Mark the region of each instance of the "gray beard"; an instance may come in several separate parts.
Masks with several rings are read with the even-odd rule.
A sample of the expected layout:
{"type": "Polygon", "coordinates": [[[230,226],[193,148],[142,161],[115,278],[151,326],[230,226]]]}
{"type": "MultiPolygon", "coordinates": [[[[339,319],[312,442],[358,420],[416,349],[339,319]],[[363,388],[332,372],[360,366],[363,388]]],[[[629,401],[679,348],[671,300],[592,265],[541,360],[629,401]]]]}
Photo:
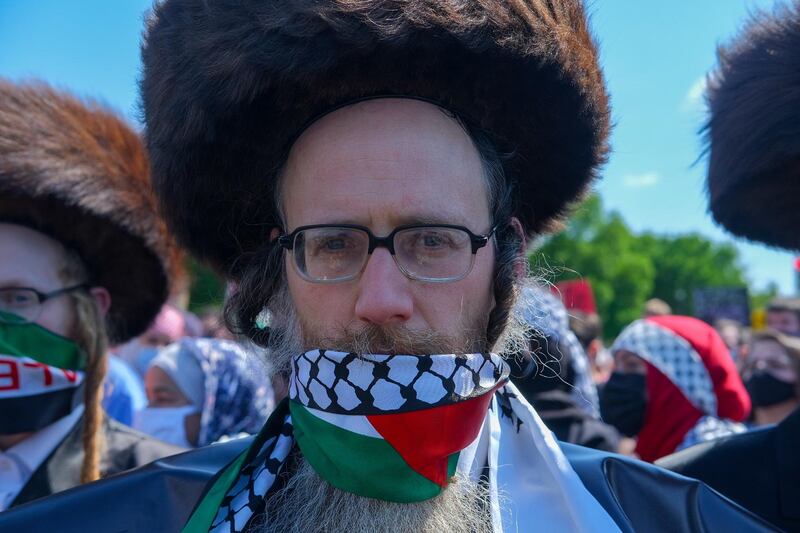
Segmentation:
{"type": "MultiPolygon", "coordinates": [[[[303,458],[300,464],[285,487],[272,496],[267,503],[270,520],[257,525],[252,530],[258,532],[328,532],[351,531],[359,532],[480,533],[492,531],[488,486],[456,476],[437,497],[419,503],[407,504],[371,499],[336,489],[319,476],[303,458]]],[[[302,325],[285,284],[271,297],[266,306],[271,316],[268,358],[274,371],[288,375],[292,358],[303,352],[305,345],[358,353],[404,353],[408,354],[469,353],[485,350],[485,323],[464,329],[464,339],[458,340],[439,335],[435,332],[411,332],[403,328],[370,328],[354,331],[343,328],[342,335],[335,339],[319,338],[302,325]]],[[[512,316],[505,332],[493,348],[501,353],[515,353],[527,346],[528,328],[518,316],[512,316]]]]}
{"type": "Polygon", "coordinates": [[[399,532],[430,533],[487,533],[492,531],[488,489],[486,485],[456,476],[438,496],[422,502],[409,504],[390,502],[363,497],[334,488],[317,474],[303,457],[296,471],[291,477],[287,485],[268,500],[269,524],[265,519],[250,530],[261,533],[278,533],[341,532],[346,531],[380,533],[399,532]]]}

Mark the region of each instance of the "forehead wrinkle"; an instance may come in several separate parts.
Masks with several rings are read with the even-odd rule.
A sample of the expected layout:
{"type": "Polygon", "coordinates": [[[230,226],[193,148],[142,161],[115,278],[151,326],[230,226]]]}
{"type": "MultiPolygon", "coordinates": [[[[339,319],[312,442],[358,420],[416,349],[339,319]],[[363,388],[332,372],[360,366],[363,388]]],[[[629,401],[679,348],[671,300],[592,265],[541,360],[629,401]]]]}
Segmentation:
{"type": "Polygon", "coordinates": [[[313,125],[300,137],[290,153],[283,190],[286,195],[284,205],[289,226],[329,222],[332,217],[353,219],[354,224],[379,223],[384,227],[396,223],[438,218],[443,222],[464,225],[476,231],[484,231],[484,227],[472,227],[471,220],[484,218],[486,191],[479,154],[466,133],[458,124],[435,107],[408,102],[389,104],[383,102],[334,112],[313,125]]]}
{"type": "MultiPolygon", "coordinates": [[[[396,224],[420,223],[441,224],[456,224],[470,226],[476,215],[472,210],[463,208],[462,202],[454,201],[455,196],[444,196],[433,191],[411,186],[417,182],[425,182],[425,178],[418,178],[409,183],[406,179],[388,194],[383,190],[372,190],[367,186],[361,186],[357,183],[348,187],[317,188],[312,190],[311,197],[303,201],[306,206],[314,205],[310,219],[298,220],[298,225],[317,223],[358,223],[366,225],[383,220],[396,224]]],[[[371,178],[370,181],[393,182],[390,178],[377,179],[371,178]]],[[[474,231],[482,231],[486,228],[476,227],[474,231]]]]}
{"type": "Polygon", "coordinates": [[[59,274],[60,270],[66,259],[66,252],[62,244],[51,237],[25,226],[0,222],[0,255],[14,256],[14,261],[0,261],[0,283],[18,282],[20,286],[32,287],[41,290],[49,290],[58,287],[61,281],[59,274]]]}

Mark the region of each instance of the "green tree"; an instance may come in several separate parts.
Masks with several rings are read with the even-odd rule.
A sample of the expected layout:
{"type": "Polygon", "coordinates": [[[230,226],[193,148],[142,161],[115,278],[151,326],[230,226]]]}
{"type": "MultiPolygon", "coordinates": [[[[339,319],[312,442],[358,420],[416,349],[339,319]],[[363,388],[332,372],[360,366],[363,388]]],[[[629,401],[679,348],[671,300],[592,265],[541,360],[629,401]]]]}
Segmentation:
{"type": "Polygon", "coordinates": [[[199,312],[208,307],[218,307],[222,305],[224,299],[225,285],[223,280],[209,268],[195,260],[194,258],[190,258],[187,265],[192,282],[189,304],[189,310],[195,312],[199,312]]]}
{"type": "Polygon", "coordinates": [[[752,310],[761,309],[765,308],[773,298],[779,295],[779,286],[774,282],[770,282],[764,290],[750,293],[750,306],[752,310]]]}
{"type": "Polygon", "coordinates": [[[730,244],[717,244],[697,234],[670,236],[660,236],[648,233],[638,237],[638,247],[641,253],[651,258],[655,267],[655,275],[653,283],[653,297],[661,298],[672,306],[674,314],[693,315],[692,294],[694,289],[705,287],[747,287],[743,270],[740,264],[737,248],[730,244]]]}
{"type": "Polygon", "coordinates": [[[547,264],[550,268],[543,273],[554,282],[582,277],[590,281],[594,290],[599,315],[603,318],[604,334],[607,338],[612,338],[628,323],[636,318],[641,312],[641,304],[651,292],[654,268],[651,260],[636,249],[636,238],[618,213],[604,213],[599,197],[593,195],[579,209],[564,231],[552,237],[538,250],[531,255],[532,264],[547,264]]]}
{"type": "Polygon", "coordinates": [[[644,303],[648,298],[657,297],[669,303],[676,313],[692,314],[691,297],[693,288],[714,286],[747,286],[736,248],[727,244],[717,244],[697,234],[667,236],[648,233],[640,235],[633,233],[618,213],[604,211],[600,197],[592,196],[578,209],[564,231],[547,239],[541,247],[529,257],[534,268],[554,282],[582,277],[590,281],[594,290],[599,314],[603,320],[605,337],[612,340],[626,324],[641,316],[644,303]]]}

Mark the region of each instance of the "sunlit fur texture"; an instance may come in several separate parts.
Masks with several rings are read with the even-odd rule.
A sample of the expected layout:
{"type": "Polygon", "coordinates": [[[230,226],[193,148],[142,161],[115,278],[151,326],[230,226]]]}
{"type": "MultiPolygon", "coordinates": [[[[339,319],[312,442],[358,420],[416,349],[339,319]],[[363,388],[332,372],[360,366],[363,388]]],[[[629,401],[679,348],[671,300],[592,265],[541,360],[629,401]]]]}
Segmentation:
{"type": "Polygon", "coordinates": [[[515,212],[528,232],[546,231],[586,189],[605,159],[610,126],[608,97],[582,0],[305,0],[245,1],[167,0],[157,5],[149,18],[142,51],[144,68],[141,90],[154,182],[174,232],[194,253],[235,278],[247,264],[241,259],[264,243],[273,227],[280,225],[273,196],[275,179],[289,147],[310,120],[339,105],[375,95],[406,95],[432,100],[492,133],[500,151],[511,155],[503,163],[514,188],[515,212]]]}
{"type": "Polygon", "coordinates": [[[119,342],[141,333],[156,315],[167,295],[168,283],[181,269],[177,249],[169,238],[165,224],[158,214],[156,198],[150,186],[148,160],[139,136],[119,117],[98,103],[81,101],[67,93],[55,90],[41,82],[15,83],[0,79],[0,220],[29,226],[53,237],[78,253],[88,270],[90,284],[107,288],[113,298],[109,316],[109,338],[119,342]]]}
{"type": "Polygon", "coordinates": [[[734,234],[770,244],[800,251],[800,1],[778,3],[773,12],[761,12],[754,15],[737,38],[719,50],[719,67],[710,77],[707,95],[710,115],[706,130],[707,147],[709,154],[708,186],[711,212],[716,220],[734,234]]]}

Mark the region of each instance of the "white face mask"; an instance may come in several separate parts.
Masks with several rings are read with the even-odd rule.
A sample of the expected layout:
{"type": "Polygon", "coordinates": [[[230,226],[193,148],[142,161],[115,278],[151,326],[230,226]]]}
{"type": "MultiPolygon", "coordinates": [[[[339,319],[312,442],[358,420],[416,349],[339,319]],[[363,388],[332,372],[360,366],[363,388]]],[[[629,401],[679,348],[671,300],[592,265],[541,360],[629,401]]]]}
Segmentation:
{"type": "Polygon", "coordinates": [[[139,431],[168,443],[187,448],[193,447],[187,440],[185,428],[185,417],[198,412],[197,408],[192,405],[177,407],[149,407],[138,411],[134,414],[133,427],[139,431]]]}

